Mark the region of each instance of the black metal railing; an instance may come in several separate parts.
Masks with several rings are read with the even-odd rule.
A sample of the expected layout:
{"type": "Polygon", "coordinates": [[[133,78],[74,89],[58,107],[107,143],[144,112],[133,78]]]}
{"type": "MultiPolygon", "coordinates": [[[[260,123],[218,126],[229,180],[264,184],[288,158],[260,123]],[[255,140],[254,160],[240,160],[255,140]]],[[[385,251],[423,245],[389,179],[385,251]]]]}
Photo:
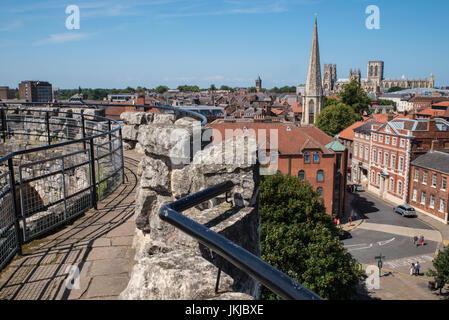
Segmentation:
{"type": "Polygon", "coordinates": [[[201,203],[212,199],[220,195],[231,191],[234,186],[232,182],[228,181],[168,204],[164,206],[160,209],[159,216],[162,220],[174,226],[195,239],[200,243],[230,262],[235,266],[246,273],[283,299],[292,300],[322,300],[319,296],[288,276],[268,264],[255,255],[237,245],[228,239],[212,231],[180,213],[201,203]]]}
{"type": "MultiPolygon", "coordinates": [[[[121,126],[120,121],[107,118],[87,110],[102,108],[102,104],[85,106],[74,103],[52,104],[45,104],[46,108],[42,108],[42,103],[29,103],[23,104],[14,102],[0,105],[0,151],[5,154],[0,154],[0,271],[16,253],[21,254],[22,244],[30,241],[56,228],[92,208],[97,209],[97,203],[118,188],[124,181],[124,161],[121,126]],[[72,111],[80,108],[79,114],[72,111]]],[[[170,111],[176,114],[178,109],[170,107],[153,107],[170,111]]],[[[205,117],[191,112],[192,117],[198,117],[204,124],[205,117]]]]}

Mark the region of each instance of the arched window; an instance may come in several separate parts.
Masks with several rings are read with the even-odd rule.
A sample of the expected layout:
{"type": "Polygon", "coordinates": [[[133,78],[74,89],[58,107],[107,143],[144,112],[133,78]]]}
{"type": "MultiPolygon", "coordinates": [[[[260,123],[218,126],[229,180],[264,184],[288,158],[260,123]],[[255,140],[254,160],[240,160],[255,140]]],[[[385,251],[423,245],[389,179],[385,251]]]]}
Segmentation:
{"type": "Polygon", "coordinates": [[[310,152],[305,152],[304,157],[304,163],[310,163],[310,152]]]}
{"type": "Polygon", "coordinates": [[[373,67],[371,64],[370,69],[370,76],[373,76],[373,67]]]}
{"type": "Polygon", "coordinates": [[[311,100],[309,102],[309,122],[310,124],[314,124],[315,120],[314,114],[315,112],[315,107],[314,102],[315,101],[311,100]]]}
{"type": "Polygon", "coordinates": [[[378,66],[375,66],[375,75],[377,78],[378,74],[378,66]]]}
{"type": "Polygon", "coordinates": [[[320,153],[318,152],[314,152],[313,155],[313,162],[315,163],[319,163],[320,161],[320,153]]]}
{"type": "Polygon", "coordinates": [[[305,181],[305,173],[302,169],[298,174],[298,177],[303,181],[305,181]]]}
{"type": "Polygon", "coordinates": [[[321,187],[320,186],[317,190],[318,194],[319,192],[319,197],[322,198],[323,196],[323,188],[321,187]]]}
{"type": "Polygon", "coordinates": [[[324,172],[323,170],[319,170],[317,173],[317,182],[324,182],[324,172]]]}

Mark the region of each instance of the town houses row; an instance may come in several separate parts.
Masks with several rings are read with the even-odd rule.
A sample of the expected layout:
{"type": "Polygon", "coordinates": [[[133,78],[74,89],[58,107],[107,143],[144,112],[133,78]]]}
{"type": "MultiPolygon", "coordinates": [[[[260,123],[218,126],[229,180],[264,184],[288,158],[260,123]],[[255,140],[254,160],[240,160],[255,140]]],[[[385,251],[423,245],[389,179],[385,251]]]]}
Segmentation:
{"type": "Polygon", "coordinates": [[[420,211],[444,223],[448,223],[449,189],[447,185],[449,178],[449,121],[443,118],[427,117],[418,118],[416,114],[407,116],[400,115],[375,115],[355,124],[338,135],[342,142],[350,149],[349,162],[350,171],[349,177],[353,184],[361,184],[371,193],[386,201],[397,205],[410,204],[420,211]]]}

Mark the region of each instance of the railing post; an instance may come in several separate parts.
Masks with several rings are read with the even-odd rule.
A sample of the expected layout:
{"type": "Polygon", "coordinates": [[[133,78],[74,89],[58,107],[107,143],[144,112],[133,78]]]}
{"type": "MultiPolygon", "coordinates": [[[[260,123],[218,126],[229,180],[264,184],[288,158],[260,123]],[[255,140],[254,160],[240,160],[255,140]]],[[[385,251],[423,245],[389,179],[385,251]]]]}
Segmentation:
{"type": "Polygon", "coordinates": [[[109,148],[109,154],[110,162],[114,161],[113,160],[112,155],[112,136],[111,132],[112,128],[111,122],[112,121],[108,120],[108,126],[109,136],[108,134],[109,142],[108,144],[109,148]]]}
{"type": "Polygon", "coordinates": [[[14,173],[13,160],[14,159],[10,158],[8,160],[8,165],[10,176],[10,185],[12,200],[13,209],[15,216],[15,223],[14,221],[16,231],[16,235],[18,243],[18,251],[19,255],[22,255],[22,243],[23,243],[21,234],[20,230],[19,219],[20,214],[19,211],[19,205],[17,201],[17,196],[15,186],[16,186],[14,173]]]}
{"type": "Polygon", "coordinates": [[[99,209],[97,207],[97,188],[96,183],[95,162],[94,140],[92,137],[90,140],[90,157],[91,177],[91,185],[92,189],[91,194],[91,205],[95,210],[99,209]]]}
{"type": "Polygon", "coordinates": [[[46,110],[46,114],[45,119],[46,123],[47,139],[48,145],[51,145],[50,127],[49,118],[49,112],[47,111],[46,110]]]}
{"type": "Polygon", "coordinates": [[[120,148],[121,156],[121,160],[122,178],[122,184],[126,183],[125,182],[124,162],[124,157],[123,142],[122,133],[122,129],[120,126],[119,132],[120,148]]]}
{"type": "Polygon", "coordinates": [[[6,119],[5,112],[3,108],[1,108],[0,111],[1,122],[2,128],[2,137],[3,143],[6,143],[6,119]]]}
{"type": "MultiPolygon", "coordinates": [[[[82,134],[82,138],[85,139],[86,138],[85,125],[84,109],[82,109],[80,110],[81,116],[81,126],[82,134]]],[[[84,139],[83,143],[84,150],[86,150],[86,142],[84,139]]]]}

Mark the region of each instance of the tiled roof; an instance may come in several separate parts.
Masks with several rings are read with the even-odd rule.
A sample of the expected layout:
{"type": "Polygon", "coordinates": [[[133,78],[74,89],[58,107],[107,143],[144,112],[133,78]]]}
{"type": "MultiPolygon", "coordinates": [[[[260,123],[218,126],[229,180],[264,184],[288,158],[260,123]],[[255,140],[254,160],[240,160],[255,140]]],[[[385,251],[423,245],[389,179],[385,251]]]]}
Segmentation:
{"type": "Polygon", "coordinates": [[[419,157],[411,163],[413,165],[427,169],[437,171],[442,173],[449,174],[449,153],[445,153],[436,151],[432,152],[429,152],[419,157]]]}
{"type": "Polygon", "coordinates": [[[337,136],[339,138],[346,140],[351,140],[351,142],[354,138],[354,129],[355,129],[363,125],[365,123],[362,121],[358,121],[360,122],[357,122],[340,132],[337,136]]]}
{"type": "Polygon", "coordinates": [[[247,132],[253,130],[258,134],[258,130],[264,129],[266,133],[266,142],[272,141],[270,140],[271,134],[270,130],[277,130],[278,140],[278,149],[280,154],[289,155],[294,155],[301,154],[304,149],[316,149],[320,150],[325,154],[335,154],[333,150],[326,148],[326,146],[334,140],[334,139],[317,128],[312,126],[304,127],[300,127],[296,126],[292,123],[241,122],[220,122],[214,122],[208,125],[214,129],[219,130],[223,138],[225,138],[225,130],[233,130],[240,129],[243,133],[243,128],[247,128],[247,132]]]}

